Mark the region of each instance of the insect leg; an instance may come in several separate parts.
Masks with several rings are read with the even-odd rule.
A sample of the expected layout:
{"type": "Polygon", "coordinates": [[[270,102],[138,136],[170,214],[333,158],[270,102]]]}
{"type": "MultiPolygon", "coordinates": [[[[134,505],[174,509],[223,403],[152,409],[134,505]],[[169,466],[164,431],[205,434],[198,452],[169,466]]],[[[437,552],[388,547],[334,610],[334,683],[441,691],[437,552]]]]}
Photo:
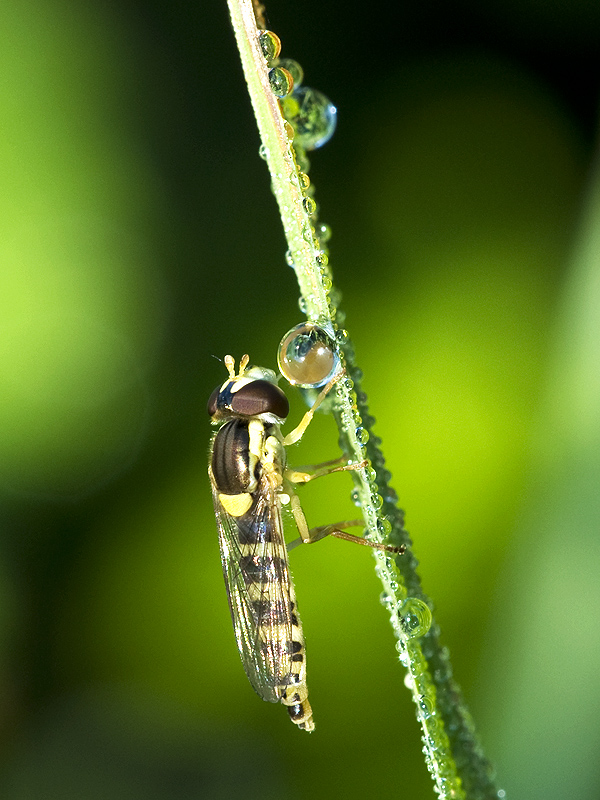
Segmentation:
{"type": "Polygon", "coordinates": [[[284,438],[283,442],[284,446],[288,446],[297,442],[301,439],[305,431],[312,419],[316,410],[320,405],[336,383],[342,378],[345,373],[344,369],[339,371],[326,385],[317,397],[311,408],[305,413],[299,425],[295,428],[284,438]]]}
{"type": "Polygon", "coordinates": [[[285,469],[285,477],[294,484],[306,483],[316,478],[337,472],[346,471],[352,471],[364,468],[368,463],[366,460],[358,463],[346,463],[346,456],[342,456],[337,459],[319,464],[302,467],[298,469],[285,469]]]}
{"type": "Polygon", "coordinates": [[[395,546],[371,541],[363,537],[356,536],[340,529],[350,527],[364,527],[364,520],[353,520],[325,526],[321,526],[309,529],[298,496],[294,493],[290,493],[290,507],[297,527],[301,537],[293,541],[286,546],[288,551],[301,544],[307,544],[316,542],[330,535],[340,539],[394,554],[402,554],[405,550],[404,546],[395,546]]]}

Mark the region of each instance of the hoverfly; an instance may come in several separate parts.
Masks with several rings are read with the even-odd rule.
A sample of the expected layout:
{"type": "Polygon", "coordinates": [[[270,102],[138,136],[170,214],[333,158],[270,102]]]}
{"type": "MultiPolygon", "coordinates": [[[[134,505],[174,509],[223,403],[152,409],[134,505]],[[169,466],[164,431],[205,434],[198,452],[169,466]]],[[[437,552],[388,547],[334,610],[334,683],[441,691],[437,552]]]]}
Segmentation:
{"type": "Polygon", "coordinates": [[[359,465],[334,462],[314,468],[313,472],[290,470],[287,465],[285,448],[301,438],[318,406],[344,372],[339,370],[320,393],[312,407],[293,431],[284,437],[279,429],[289,414],[289,403],[273,371],[259,367],[249,367],[247,354],[241,360],[236,375],[234,358],[226,356],[224,361],[229,373],[228,379],[214,390],[208,402],[208,412],[213,423],[219,426],[212,440],[209,474],[219,535],[222,564],[236,639],[244,669],[253,688],[265,701],[284,703],[292,720],[302,730],[313,731],[314,723],[307,690],[304,638],[289,567],[282,520],[282,505],[289,505],[301,538],[292,544],[309,543],[330,535],[397,553],[404,549],[370,542],[338,529],[363,523],[354,521],[309,530],[294,485],[335,471],[356,469],[359,465]]]}

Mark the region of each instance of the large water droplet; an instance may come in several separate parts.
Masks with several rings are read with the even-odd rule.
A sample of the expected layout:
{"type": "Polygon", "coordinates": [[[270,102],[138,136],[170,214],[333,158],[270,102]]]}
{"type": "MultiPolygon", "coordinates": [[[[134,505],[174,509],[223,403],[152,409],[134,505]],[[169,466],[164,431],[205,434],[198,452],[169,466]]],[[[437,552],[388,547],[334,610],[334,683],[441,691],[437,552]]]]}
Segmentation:
{"type": "Polygon", "coordinates": [[[324,94],[308,87],[300,87],[285,99],[282,105],[285,117],[294,126],[296,133],[295,141],[307,150],[315,149],[324,145],[331,137],[335,130],[337,119],[337,109],[324,94]]]}
{"type": "Polygon", "coordinates": [[[422,636],[427,633],[431,625],[432,619],[432,615],[431,611],[424,601],[414,597],[410,597],[405,600],[398,611],[400,624],[405,635],[410,638],[416,638],[422,636]]]}
{"type": "Polygon", "coordinates": [[[278,362],[280,371],[291,384],[300,386],[304,388],[317,388],[328,382],[339,369],[339,357],[335,339],[323,328],[312,322],[304,322],[289,331],[281,341],[278,352],[278,362]]]}

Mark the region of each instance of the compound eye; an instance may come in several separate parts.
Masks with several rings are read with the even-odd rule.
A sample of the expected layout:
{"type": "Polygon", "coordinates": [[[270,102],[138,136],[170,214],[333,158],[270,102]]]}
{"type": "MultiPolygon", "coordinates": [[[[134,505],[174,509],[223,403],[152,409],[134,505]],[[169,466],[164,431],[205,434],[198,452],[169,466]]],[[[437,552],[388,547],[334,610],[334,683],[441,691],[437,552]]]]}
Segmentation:
{"type": "Polygon", "coordinates": [[[327,383],[339,371],[340,362],[335,338],[320,326],[312,322],[306,322],[298,325],[287,333],[283,338],[279,346],[278,355],[278,363],[281,373],[291,384],[306,388],[317,388],[327,383]]]}
{"type": "Polygon", "coordinates": [[[217,410],[217,402],[220,390],[220,387],[216,387],[210,396],[207,405],[207,410],[210,417],[214,416],[217,410]]]}
{"type": "Polygon", "coordinates": [[[271,413],[284,420],[289,415],[289,402],[282,390],[274,384],[265,380],[255,380],[242,386],[236,391],[232,393],[231,406],[233,413],[249,417],[255,416],[265,413],[271,413]]]}

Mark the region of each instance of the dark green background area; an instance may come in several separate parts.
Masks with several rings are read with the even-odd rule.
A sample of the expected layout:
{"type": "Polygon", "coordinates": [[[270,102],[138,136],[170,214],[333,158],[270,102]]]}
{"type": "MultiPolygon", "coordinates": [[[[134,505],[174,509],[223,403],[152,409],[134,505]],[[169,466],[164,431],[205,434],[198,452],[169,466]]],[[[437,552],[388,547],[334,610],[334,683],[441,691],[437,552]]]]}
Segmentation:
{"type": "MultiPolygon", "coordinates": [[[[293,551],[291,561],[307,640],[309,685],[317,729],[309,736],[289,724],[285,710],[259,701],[239,664],[224,591],[206,469],[209,431],[205,400],[224,375],[225,352],[273,368],[280,337],[302,319],[293,272],[285,264],[286,248],[224,3],[15,1],[0,7],[0,650],[0,785],[7,800],[98,798],[157,800],[230,798],[433,797],[417,726],[368,552],[333,540],[293,551]]],[[[593,798],[598,781],[598,556],[600,417],[600,232],[594,163],[599,74],[600,9],[593,2],[365,3],[271,1],[268,24],[283,40],[283,54],[302,63],[306,84],[325,92],[338,107],[338,130],[329,145],[309,157],[321,218],[333,228],[330,259],[390,470],[455,669],[503,787],[516,799],[593,798]]],[[[302,490],[307,517],[313,526],[354,516],[348,475],[337,475],[302,490]]],[[[331,420],[321,414],[289,457],[295,465],[334,458],[337,438],[331,420]]],[[[301,399],[290,389],[292,427],[304,412],[301,399]]]]}

